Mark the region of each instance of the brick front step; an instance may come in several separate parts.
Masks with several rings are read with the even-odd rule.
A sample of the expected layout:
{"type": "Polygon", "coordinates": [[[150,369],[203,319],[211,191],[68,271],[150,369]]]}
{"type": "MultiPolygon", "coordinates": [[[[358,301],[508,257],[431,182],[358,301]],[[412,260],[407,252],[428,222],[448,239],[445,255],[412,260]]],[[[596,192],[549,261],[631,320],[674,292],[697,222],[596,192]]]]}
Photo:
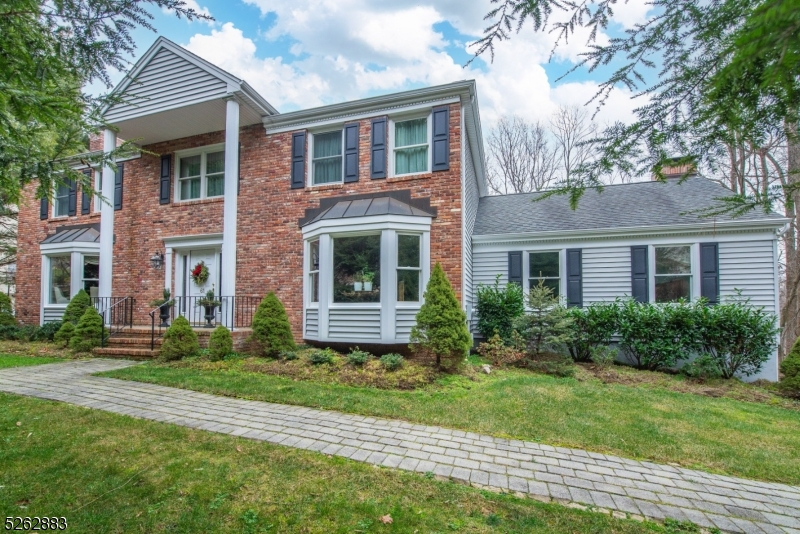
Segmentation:
{"type": "Polygon", "coordinates": [[[138,359],[152,359],[160,355],[158,350],[153,351],[149,350],[149,343],[147,348],[135,347],[137,348],[125,347],[111,347],[97,348],[93,349],[93,354],[111,358],[138,359]]]}

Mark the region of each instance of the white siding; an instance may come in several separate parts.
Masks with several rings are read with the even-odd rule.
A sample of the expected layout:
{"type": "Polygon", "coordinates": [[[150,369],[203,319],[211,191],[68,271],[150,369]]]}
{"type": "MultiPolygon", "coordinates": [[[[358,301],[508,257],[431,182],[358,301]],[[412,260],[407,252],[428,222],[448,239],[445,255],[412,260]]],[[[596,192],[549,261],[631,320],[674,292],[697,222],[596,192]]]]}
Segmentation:
{"type": "Polygon", "coordinates": [[[57,307],[50,307],[44,306],[44,323],[54,322],[61,321],[65,311],[65,306],[57,307]]]}
{"type": "Polygon", "coordinates": [[[105,114],[105,119],[110,122],[116,122],[151,113],[155,113],[178,106],[183,106],[225,96],[227,89],[226,83],[187,60],[166,49],[161,49],[130,85],[126,89],[123,96],[125,102],[114,105],[105,114]]]}
{"type": "MultiPolygon", "coordinates": [[[[508,277],[508,251],[487,251],[473,250],[473,287],[475,292],[480,285],[493,285],[497,274],[501,274],[500,282],[503,286],[507,283],[508,277]]],[[[518,248],[509,248],[509,250],[518,250],[518,248]]]]}
{"type": "Polygon", "coordinates": [[[619,297],[630,295],[631,291],[631,270],[630,247],[615,247],[582,248],[583,281],[583,296],[584,306],[595,302],[612,301],[619,297]]]}
{"type": "Polygon", "coordinates": [[[307,309],[305,313],[306,313],[305,329],[305,337],[310,339],[314,339],[318,338],[318,309],[307,309]]]}
{"type": "Polygon", "coordinates": [[[719,244],[720,292],[721,297],[731,296],[735,295],[737,289],[741,290],[743,296],[751,299],[751,304],[764,307],[767,311],[776,312],[775,307],[775,267],[773,241],[762,241],[734,242],[723,242],[719,244]]]}
{"type": "Polygon", "coordinates": [[[353,307],[351,308],[331,308],[329,311],[329,330],[328,337],[331,339],[341,339],[350,341],[367,340],[381,340],[381,312],[380,308],[361,308],[353,307]]]}
{"type": "Polygon", "coordinates": [[[408,341],[412,327],[416,324],[416,315],[420,309],[398,308],[396,314],[396,338],[401,341],[408,341]]]}
{"type": "Polygon", "coordinates": [[[463,305],[468,310],[474,310],[473,283],[473,259],[472,237],[477,213],[479,198],[479,192],[476,173],[474,166],[469,144],[464,142],[464,151],[463,204],[463,220],[464,274],[463,305]]]}

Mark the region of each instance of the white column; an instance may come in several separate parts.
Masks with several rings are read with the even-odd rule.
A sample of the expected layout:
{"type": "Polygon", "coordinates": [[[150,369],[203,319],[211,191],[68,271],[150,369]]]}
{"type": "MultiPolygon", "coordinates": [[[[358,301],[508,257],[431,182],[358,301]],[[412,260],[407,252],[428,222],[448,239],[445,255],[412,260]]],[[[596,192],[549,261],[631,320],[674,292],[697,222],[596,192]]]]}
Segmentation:
{"type": "Polygon", "coordinates": [[[164,284],[164,288],[169,289],[174,298],[172,283],[173,255],[173,249],[168,247],[165,251],[164,267],[165,277],[164,284]]]}
{"type": "Polygon", "coordinates": [[[397,232],[393,230],[383,230],[381,234],[380,265],[380,290],[381,307],[380,311],[381,333],[381,338],[384,343],[396,343],[396,290],[397,284],[395,267],[397,263],[397,232]]]}
{"type": "Polygon", "coordinates": [[[329,304],[332,300],[333,290],[333,260],[332,239],[329,234],[322,234],[319,239],[320,245],[319,253],[320,257],[320,267],[319,271],[320,283],[318,321],[318,339],[322,341],[327,339],[329,334],[329,304]]]}
{"type": "MultiPolygon", "coordinates": [[[[235,99],[231,98],[226,101],[225,161],[224,204],[221,278],[220,296],[232,297],[236,295],[236,260],[238,197],[239,151],[239,104],[235,99]]],[[[229,328],[233,328],[233,310],[224,309],[227,304],[223,304],[222,315],[229,328]]]]}
{"type": "MultiPolygon", "coordinates": [[[[98,293],[100,297],[112,297],[113,248],[114,230],[114,202],[115,171],[108,164],[102,168],[102,183],[101,194],[105,198],[100,207],[101,218],[99,269],[99,284],[98,293]]],[[[116,133],[106,129],[103,133],[103,150],[107,154],[114,150],[116,146],[116,133]]]]}

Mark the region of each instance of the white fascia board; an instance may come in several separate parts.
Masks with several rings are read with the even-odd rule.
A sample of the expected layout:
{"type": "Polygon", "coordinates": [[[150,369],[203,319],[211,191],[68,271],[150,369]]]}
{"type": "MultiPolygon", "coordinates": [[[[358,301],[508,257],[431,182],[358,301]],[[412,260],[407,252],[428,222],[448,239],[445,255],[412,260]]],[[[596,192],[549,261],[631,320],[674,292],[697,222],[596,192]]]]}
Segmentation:
{"type": "Polygon", "coordinates": [[[100,248],[100,243],[90,242],[67,242],[63,243],[58,243],[40,244],[40,251],[42,255],[50,255],[63,254],[75,252],[95,254],[99,254],[100,248]]]}
{"type": "Polygon", "coordinates": [[[790,219],[782,218],[777,219],[750,221],[732,221],[666,226],[645,226],[609,229],[595,229],[545,232],[529,232],[512,234],[474,235],[472,240],[473,244],[483,244],[564,240],[601,240],[662,235],[675,235],[740,232],[738,233],[769,232],[774,239],[779,231],[788,223],[790,219]]]}
{"type": "Polygon", "coordinates": [[[486,179],[485,155],[477,92],[477,87],[474,83],[470,89],[470,97],[468,107],[470,112],[465,114],[466,136],[470,149],[479,189],[479,197],[484,197],[489,195],[486,179]]]}
{"type": "Polygon", "coordinates": [[[357,217],[323,220],[308,225],[302,228],[303,238],[306,240],[322,234],[340,234],[367,233],[390,229],[401,231],[418,232],[430,231],[432,217],[392,215],[357,217]]]}
{"type": "Polygon", "coordinates": [[[165,237],[163,240],[165,247],[175,249],[183,249],[203,247],[208,247],[221,246],[223,239],[223,234],[219,233],[213,234],[205,234],[185,236],[165,237]]]}

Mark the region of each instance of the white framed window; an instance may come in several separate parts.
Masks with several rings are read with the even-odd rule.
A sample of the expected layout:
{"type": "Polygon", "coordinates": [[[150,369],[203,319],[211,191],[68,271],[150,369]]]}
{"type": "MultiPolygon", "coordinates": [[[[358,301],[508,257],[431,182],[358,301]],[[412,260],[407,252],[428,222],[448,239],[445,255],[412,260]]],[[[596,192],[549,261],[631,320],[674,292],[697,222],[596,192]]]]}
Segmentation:
{"type": "Polygon", "coordinates": [[[311,185],[322,185],[343,182],[343,129],[333,131],[311,134],[309,151],[311,155],[310,180],[311,185]]]}
{"type": "Polygon", "coordinates": [[[70,188],[68,184],[60,183],[56,185],[54,195],[54,204],[53,217],[57,217],[68,216],[69,212],[69,204],[70,188]]]}
{"type": "Polygon", "coordinates": [[[308,268],[309,278],[309,286],[310,290],[309,295],[309,299],[311,303],[319,303],[319,281],[320,259],[320,244],[319,239],[309,242],[309,264],[308,268]]]}
{"type": "Polygon", "coordinates": [[[98,297],[99,285],[99,256],[91,255],[82,255],[81,287],[93,298],[98,297]]]}
{"type": "Polygon", "coordinates": [[[529,289],[536,287],[542,282],[544,286],[552,290],[553,295],[557,297],[561,295],[561,251],[536,251],[528,253],[528,261],[529,289]]]}
{"type": "Polygon", "coordinates": [[[180,201],[194,200],[208,198],[220,197],[224,195],[225,167],[225,158],[224,145],[216,145],[193,150],[176,152],[176,186],[175,197],[180,201]]]}
{"type": "Polygon", "coordinates": [[[333,253],[333,303],[381,303],[381,297],[381,232],[364,235],[344,236],[336,236],[332,237],[333,253]]]}
{"type": "Polygon", "coordinates": [[[397,293],[396,298],[397,302],[420,302],[421,298],[422,252],[422,236],[418,234],[397,234],[397,293]]]}
{"type": "Polygon", "coordinates": [[[667,302],[672,302],[682,299],[690,300],[692,296],[692,247],[688,245],[672,245],[668,246],[654,246],[655,260],[655,267],[654,272],[655,286],[654,299],[656,303],[667,302]]]}
{"type": "Polygon", "coordinates": [[[410,175],[431,172],[431,133],[430,112],[424,116],[420,117],[397,119],[391,121],[390,132],[390,141],[392,148],[392,153],[390,163],[392,176],[410,175]]]}
{"type": "Polygon", "coordinates": [[[72,295],[71,288],[72,259],[70,253],[48,256],[49,264],[49,277],[48,300],[48,304],[68,304],[72,295]]]}

